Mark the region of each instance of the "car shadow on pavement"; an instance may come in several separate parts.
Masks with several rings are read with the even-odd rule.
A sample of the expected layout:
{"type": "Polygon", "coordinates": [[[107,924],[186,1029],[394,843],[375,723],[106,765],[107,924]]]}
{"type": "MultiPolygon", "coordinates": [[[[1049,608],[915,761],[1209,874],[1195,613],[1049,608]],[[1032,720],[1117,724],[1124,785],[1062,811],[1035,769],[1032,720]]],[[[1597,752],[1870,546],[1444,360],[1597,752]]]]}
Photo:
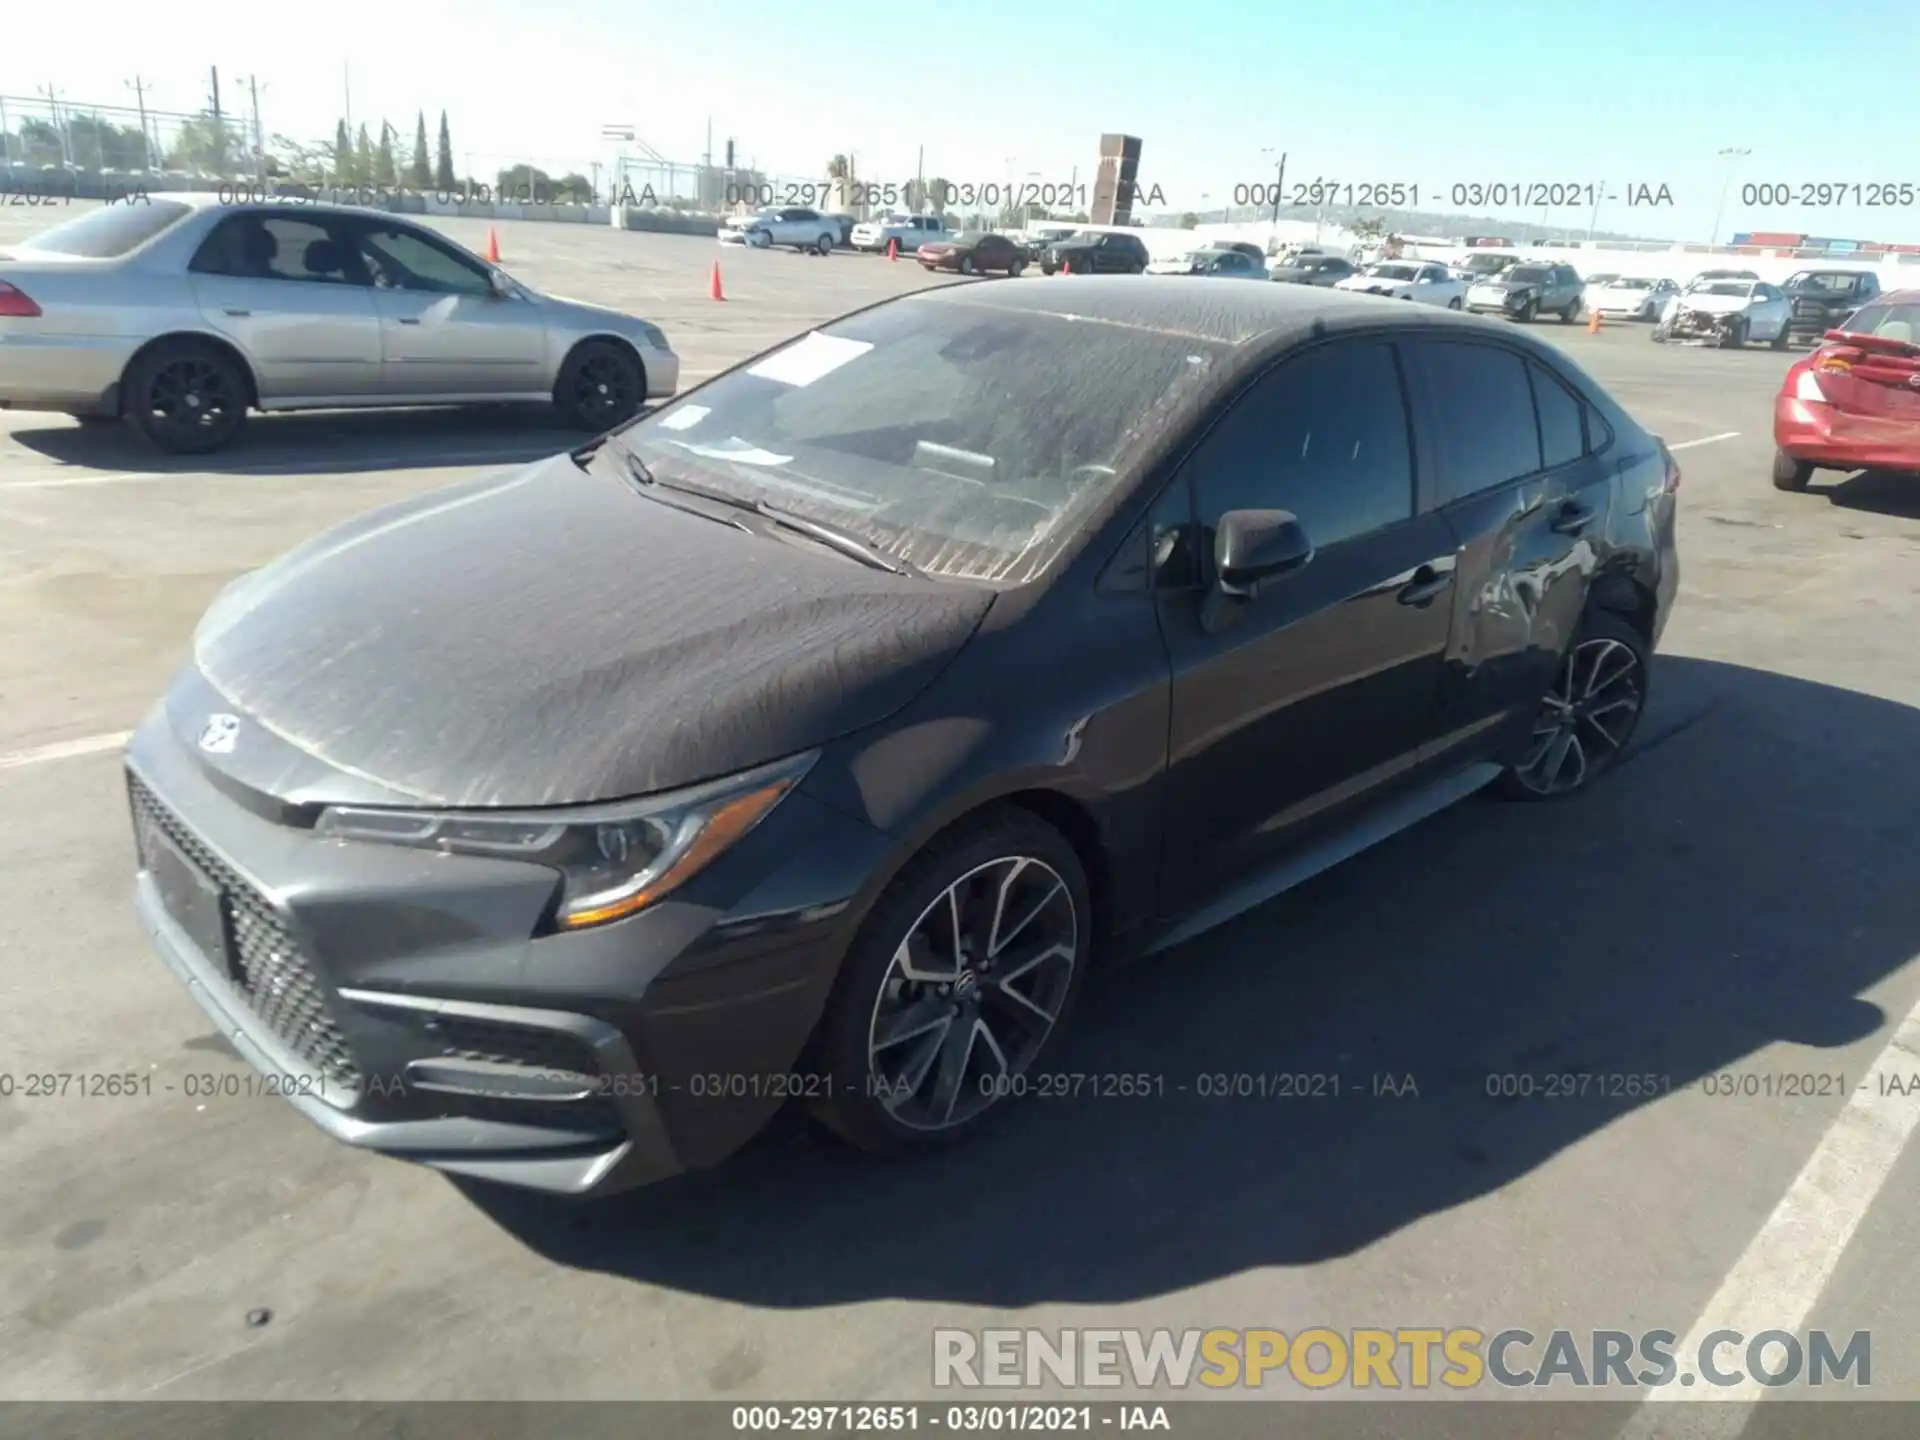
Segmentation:
{"type": "Polygon", "coordinates": [[[1834,506],[1904,519],[1920,519],[1920,475],[1883,471],[1864,471],[1824,484],[1817,480],[1809,485],[1807,494],[1824,495],[1834,506]]]}
{"type": "Polygon", "coordinates": [[[83,472],[263,475],[338,474],[472,465],[525,463],[574,449],[591,436],[558,425],[549,409],[531,405],[385,411],[338,411],[254,416],[230,448],[210,455],[174,455],[159,453],[125,425],[79,426],[63,420],[40,427],[26,425],[11,431],[11,439],[60,466],[83,472]]]}
{"type": "Polygon", "coordinates": [[[1094,988],[1049,1072],[1162,1077],[1155,1096],[1028,1100],[978,1141],[928,1158],[890,1163],[849,1152],[788,1117],[720,1168],[584,1206],[465,1184],[461,1190],[522,1242],[559,1263],[760,1306],[806,1307],[898,1296],[1010,1308],[1044,1302],[1114,1303],[1167,1293],[1261,1266],[1298,1266],[1351,1253],[1421,1219],[1499,1190],[1649,1100],[1624,1094],[1496,1099],[1502,1076],[1652,1076],[1675,1091],[1780,1039],[1827,1049],[1870,1036],[1886,1016],[1858,995],[1920,951],[1920,894],[1904,862],[1920,837],[1920,709],[1718,661],[1664,656],[1641,738],[1617,772],[1585,798],[1536,806],[1469,801],[1180,950],[1113,973],[1094,988]],[[1282,1099],[1271,1077],[1338,1075],[1340,1098],[1282,1099]],[[1202,1098],[1202,1076],[1215,1076],[1245,1098],[1202,1098]]]}

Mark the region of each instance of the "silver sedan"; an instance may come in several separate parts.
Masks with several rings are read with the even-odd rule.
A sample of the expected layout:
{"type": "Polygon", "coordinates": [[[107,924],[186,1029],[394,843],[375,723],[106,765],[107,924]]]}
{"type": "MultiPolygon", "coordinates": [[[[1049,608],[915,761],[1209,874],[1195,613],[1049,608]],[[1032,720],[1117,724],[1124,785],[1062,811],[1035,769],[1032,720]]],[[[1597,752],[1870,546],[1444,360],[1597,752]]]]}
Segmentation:
{"type": "Polygon", "coordinates": [[[565,421],[584,430],[607,430],[678,387],[680,361],[657,326],[617,311],[542,295],[437,233],[382,212],[298,201],[233,205],[211,195],[167,195],[105,205],[0,253],[0,408],[63,412],[94,423],[126,418],[164,451],[205,454],[231,443],[253,408],[263,411],[537,402],[554,404],[565,421]]]}

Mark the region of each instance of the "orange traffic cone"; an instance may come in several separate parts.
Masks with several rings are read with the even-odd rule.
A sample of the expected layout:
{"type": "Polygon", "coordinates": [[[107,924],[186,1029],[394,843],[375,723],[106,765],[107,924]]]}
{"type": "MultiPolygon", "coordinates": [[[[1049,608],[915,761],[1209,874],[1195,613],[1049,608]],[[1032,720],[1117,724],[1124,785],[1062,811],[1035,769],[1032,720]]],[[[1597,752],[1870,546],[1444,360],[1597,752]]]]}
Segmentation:
{"type": "Polygon", "coordinates": [[[1072,274],[1070,261],[1063,261],[1060,271],[1060,275],[1069,276],[1072,274]]]}
{"type": "Polygon", "coordinates": [[[1600,333],[1602,326],[1602,319],[1600,313],[1597,309],[1590,309],[1588,315],[1588,322],[1587,329],[1589,334],[1595,334],[1600,333]]]}
{"type": "Polygon", "coordinates": [[[490,226],[487,232],[485,258],[489,263],[496,264],[500,262],[500,252],[496,231],[490,226]]]}
{"type": "Polygon", "coordinates": [[[716,259],[712,265],[710,277],[709,294],[710,299],[716,301],[724,301],[726,297],[723,292],[720,264],[716,259]]]}
{"type": "Polygon", "coordinates": [[[889,237],[887,247],[887,259],[891,262],[897,262],[899,249],[898,237],[889,237]]]}

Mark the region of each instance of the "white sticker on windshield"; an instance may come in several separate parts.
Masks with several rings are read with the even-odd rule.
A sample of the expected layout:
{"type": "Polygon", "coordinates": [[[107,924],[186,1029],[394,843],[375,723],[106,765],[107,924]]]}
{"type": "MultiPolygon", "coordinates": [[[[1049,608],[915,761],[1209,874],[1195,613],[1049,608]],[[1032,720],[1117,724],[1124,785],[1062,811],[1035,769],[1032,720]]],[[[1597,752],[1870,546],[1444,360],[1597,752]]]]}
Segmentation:
{"type": "Polygon", "coordinates": [[[676,431],[690,429],[698,424],[711,413],[711,407],[691,405],[679,408],[657,422],[660,428],[676,431]]]}
{"type": "Polygon", "coordinates": [[[691,453],[705,457],[746,465],[779,466],[791,463],[794,456],[781,455],[736,439],[716,445],[702,445],[684,441],[672,442],[691,453]]]}
{"type": "Polygon", "coordinates": [[[746,373],[796,387],[807,386],[874,349],[874,344],[814,333],[751,367],[746,373]]]}

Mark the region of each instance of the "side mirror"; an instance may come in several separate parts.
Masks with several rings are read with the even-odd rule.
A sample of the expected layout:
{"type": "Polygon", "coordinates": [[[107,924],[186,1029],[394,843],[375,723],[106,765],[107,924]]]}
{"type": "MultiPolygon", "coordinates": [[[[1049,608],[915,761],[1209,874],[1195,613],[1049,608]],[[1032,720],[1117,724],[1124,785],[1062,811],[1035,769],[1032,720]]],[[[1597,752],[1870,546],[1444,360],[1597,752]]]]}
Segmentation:
{"type": "Polygon", "coordinates": [[[1224,513],[1217,525],[1215,539],[1215,564],[1221,591],[1236,598],[1253,598],[1264,584],[1301,568],[1313,558],[1314,547],[1293,513],[1280,510],[1241,510],[1224,513]]]}
{"type": "Polygon", "coordinates": [[[491,270],[487,273],[492,296],[497,299],[512,299],[515,293],[511,282],[503,271],[491,270]]]}

